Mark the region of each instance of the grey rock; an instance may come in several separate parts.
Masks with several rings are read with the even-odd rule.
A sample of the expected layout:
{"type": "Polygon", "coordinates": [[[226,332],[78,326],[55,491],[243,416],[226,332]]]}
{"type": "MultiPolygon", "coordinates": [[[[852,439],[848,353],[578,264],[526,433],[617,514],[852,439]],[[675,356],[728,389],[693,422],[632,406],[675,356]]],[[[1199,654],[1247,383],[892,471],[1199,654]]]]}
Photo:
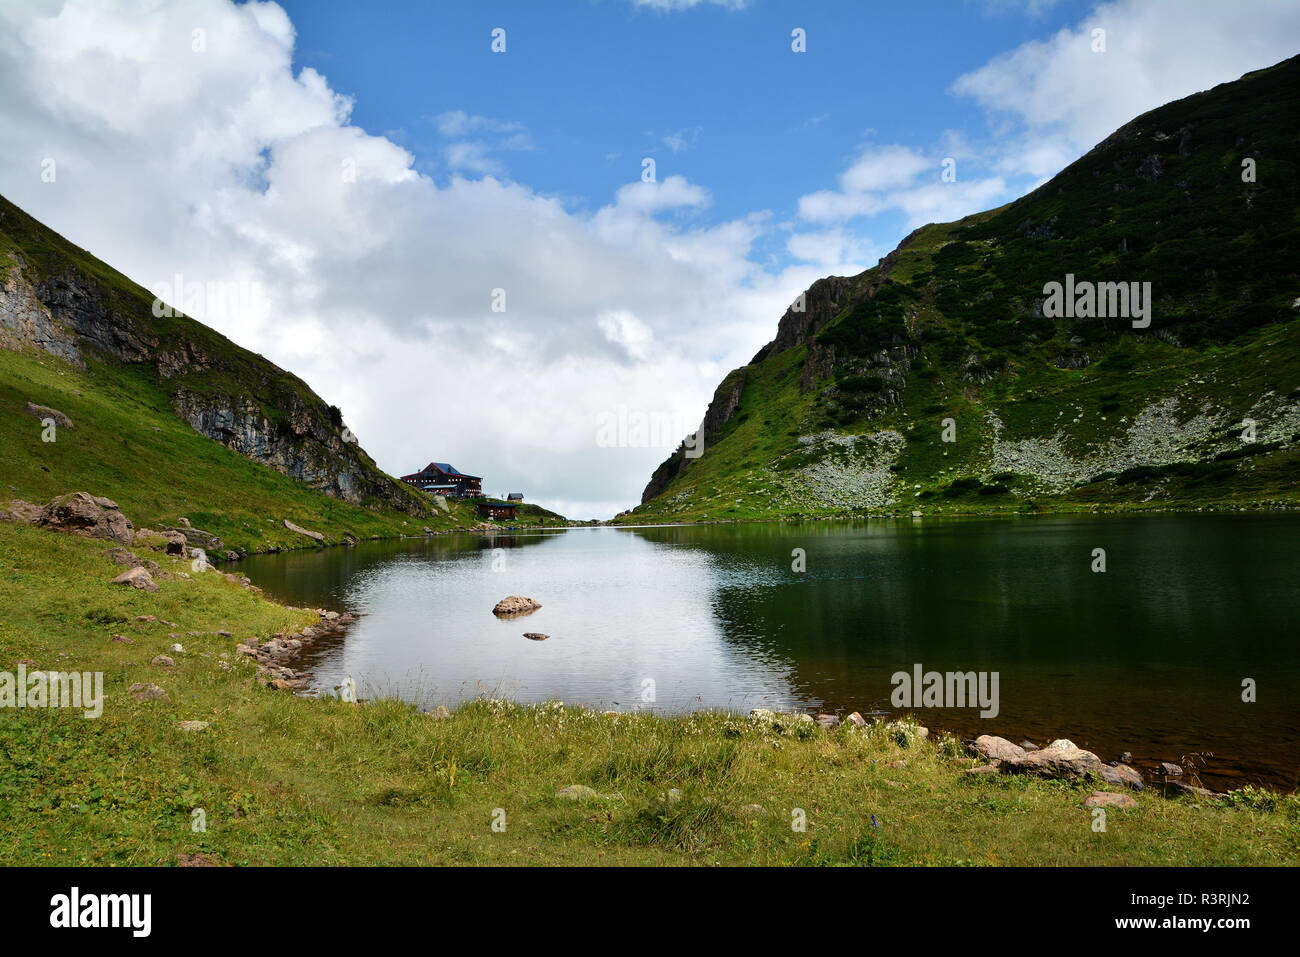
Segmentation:
{"type": "Polygon", "coordinates": [[[1144,790],[1145,786],[1144,779],[1140,772],[1128,765],[1118,762],[1113,762],[1098,769],[1096,773],[1104,780],[1109,783],[1122,785],[1135,790],[1144,790]]]}
{"type": "Polygon", "coordinates": [[[6,509],[0,509],[0,520],[10,521],[22,524],[39,524],[44,514],[44,509],[40,506],[18,499],[12,499],[6,509]]]}
{"type": "Polygon", "coordinates": [[[1098,807],[1129,808],[1137,807],[1137,802],[1130,796],[1125,794],[1108,792],[1093,792],[1084,802],[1085,807],[1094,808],[1098,807]]]}
{"type": "Polygon", "coordinates": [[[116,542],[125,546],[132,545],[134,538],[134,526],[111,500],[80,491],[55,498],[45,508],[39,524],[55,531],[71,533],[91,538],[116,542]]]}
{"type": "Polygon", "coordinates": [[[283,524],[286,529],[305,536],[319,543],[324,542],[324,534],[309,530],[301,526],[286,518],[283,520],[283,524]]]}
{"type": "Polygon", "coordinates": [[[159,588],[146,568],[139,566],[128,569],[109,583],[127,586],[155,593],[159,588]]]}
{"type": "Polygon", "coordinates": [[[1026,750],[999,736],[987,735],[980,735],[973,743],[971,747],[975,753],[992,761],[1000,761],[1005,759],[1022,757],[1026,754],[1026,750]]]}
{"type": "Polygon", "coordinates": [[[138,682],[131,685],[127,690],[136,699],[142,701],[162,700],[170,703],[170,698],[162,688],[155,684],[138,682]]]}
{"type": "Polygon", "coordinates": [[[71,419],[63,413],[55,409],[28,401],[24,410],[30,415],[38,419],[52,419],[59,428],[71,429],[75,428],[71,419]]]}
{"type": "Polygon", "coordinates": [[[1121,784],[1136,789],[1142,789],[1141,778],[1132,769],[1122,765],[1116,766],[1104,765],[1095,753],[1077,748],[1050,747],[1034,752],[1027,752],[1021,757],[1009,757],[1001,761],[1000,768],[1009,773],[1023,773],[1052,778],[1077,779],[1095,775],[1111,783],[1121,784]]]}

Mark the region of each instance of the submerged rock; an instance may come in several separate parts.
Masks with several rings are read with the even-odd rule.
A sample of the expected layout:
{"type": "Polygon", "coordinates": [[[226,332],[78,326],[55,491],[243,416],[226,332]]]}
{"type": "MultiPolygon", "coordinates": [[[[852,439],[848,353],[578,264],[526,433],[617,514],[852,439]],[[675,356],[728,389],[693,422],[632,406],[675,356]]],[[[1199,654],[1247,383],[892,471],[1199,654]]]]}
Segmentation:
{"type": "Polygon", "coordinates": [[[527,638],[534,641],[540,641],[548,639],[549,635],[543,633],[533,632],[523,633],[523,637],[527,638]]]}

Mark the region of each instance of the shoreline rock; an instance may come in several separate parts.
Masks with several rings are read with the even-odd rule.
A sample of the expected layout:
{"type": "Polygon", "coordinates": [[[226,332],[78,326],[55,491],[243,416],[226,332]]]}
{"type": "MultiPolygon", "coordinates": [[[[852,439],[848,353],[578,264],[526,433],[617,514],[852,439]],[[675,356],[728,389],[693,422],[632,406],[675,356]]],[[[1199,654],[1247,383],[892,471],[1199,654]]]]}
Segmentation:
{"type": "Polygon", "coordinates": [[[286,517],[283,521],[284,528],[307,537],[320,544],[324,543],[325,536],[319,532],[312,531],[298,525],[286,517]]]}
{"type": "Polygon", "coordinates": [[[311,673],[294,670],[289,665],[303,650],[323,638],[340,633],[358,619],[350,613],[318,609],[319,621],[316,625],[310,625],[294,635],[279,633],[264,642],[256,638],[236,645],[236,653],[254,658],[257,663],[256,679],[259,684],[282,690],[301,690],[310,686],[313,680],[311,673]]]}
{"type": "Polygon", "coordinates": [[[1094,775],[1111,784],[1120,785],[1135,790],[1144,790],[1145,783],[1140,771],[1120,762],[1105,764],[1095,753],[1080,748],[1068,739],[1055,739],[1046,748],[1029,751],[1001,737],[990,735],[982,735],[971,744],[970,751],[992,762],[982,768],[970,769],[979,773],[1031,774],[1035,776],[1058,779],[1084,779],[1094,775]]]}

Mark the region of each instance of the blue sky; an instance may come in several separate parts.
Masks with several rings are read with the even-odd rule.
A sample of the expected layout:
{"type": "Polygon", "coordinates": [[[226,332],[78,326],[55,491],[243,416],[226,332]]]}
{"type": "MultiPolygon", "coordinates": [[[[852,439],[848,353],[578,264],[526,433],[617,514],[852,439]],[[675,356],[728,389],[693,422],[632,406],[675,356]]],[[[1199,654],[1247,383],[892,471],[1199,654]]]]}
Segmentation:
{"type": "MultiPolygon", "coordinates": [[[[1071,24],[1088,5],[1064,2],[1038,7],[954,0],[924,4],[845,1],[819,3],[759,1],[739,10],[707,3],[671,12],[616,0],[571,3],[358,3],[335,0],[290,0],[284,4],[298,32],[295,63],[322,71],[334,89],[355,98],[353,121],[402,145],[415,155],[417,168],[438,180],[480,170],[449,165],[436,117],[458,111],[497,122],[502,128],[478,130],[493,172],[519,180],[578,209],[596,207],[641,173],[642,157],[654,157],[660,178],[675,174],[709,185],[712,203],[690,214],[715,223],[766,208],[780,221],[795,215],[798,197],[831,183],[861,147],[873,143],[936,144],[953,129],[976,140],[989,134],[987,118],[972,100],[949,92],[954,80],[1007,50],[1071,24]],[[498,26],[507,30],[506,54],[490,52],[490,32],[498,26]],[[807,53],[791,52],[793,27],[807,31],[807,53]]],[[[905,234],[901,214],[856,227],[885,245],[905,234]]],[[[786,256],[779,234],[759,244],[763,256],[786,256]]]]}
{"type": "Polygon", "coordinates": [[[572,517],[607,517],[636,503],[653,469],[700,420],[717,384],[772,338],[785,307],[818,278],[868,269],[913,228],[994,207],[1025,194],[1139,113],[1292,56],[1300,49],[1300,3],[1295,0],[972,0],[926,3],[746,0],[550,0],[417,3],[227,0],[36,0],[0,6],[0,193],[156,294],[180,274],[189,285],[240,283],[246,295],[183,304],[197,318],[298,375],[332,405],[384,470],[404,475],[435,459],[484,477],[488,492],[516,491],[572,517]],[[610,419],[659,422],[654,441],[608,441],[610,419]],[[491,30],[506,29],[506,53],[491,52],[491,30]],[[793,28],[806,30],[807,53],[791,51],[793,28]],[[640,181],[645,156],[656,159],[656,182],[640,181]],[[956,160],[956,181],[940,180],[943,159],[956,160]]]}

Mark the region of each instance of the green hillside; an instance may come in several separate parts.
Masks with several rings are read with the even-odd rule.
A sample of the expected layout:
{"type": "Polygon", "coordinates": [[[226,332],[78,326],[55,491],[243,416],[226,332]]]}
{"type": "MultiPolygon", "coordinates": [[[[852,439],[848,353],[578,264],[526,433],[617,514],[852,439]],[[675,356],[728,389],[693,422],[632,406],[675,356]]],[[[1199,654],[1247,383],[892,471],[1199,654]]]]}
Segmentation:
{"type": "Polygon", "coordinates": [[[0,493],[0,514],[16,499],[41,505],[66,492],[83,491],[115,500],[137,528],[184,525],[182,518],[222,540],[212,557],[316,544],[285,526],[285,519],[322,534],[326,543],[476,525],[472,506],[452,501],[445,509],[380,470],[345,428],[341,414],[296,377],[184,315],[154,317],[153,295],[0,198],[0,493]],[[28,403],[57,410],[73,423],[48,432],[45,413],[30,413],[28,403]]]}
{"type": "Polygon", "coordinates": [[[1149,112],[1129,123],[1043,186],[1014,203],[952,223],[919,228],[877,266],[855,277],[820,279],[781,320],[776,339],[720,385],[704,421],[704,455],[688,460],[680,448],[654,474],[639,506],[620,521],[711,520],[893,512],[1127,508],[1265,507],[1300,503],[1294,476],[1300,460],[1300,148],[1300,61],[1299,57],[1149,112]],[[1070,318],[1045,314],[1045,284],[1067,282],[1067,273],[1080,283],[1150,283],[1150,325],[1136,315],[1070,318]]]}

